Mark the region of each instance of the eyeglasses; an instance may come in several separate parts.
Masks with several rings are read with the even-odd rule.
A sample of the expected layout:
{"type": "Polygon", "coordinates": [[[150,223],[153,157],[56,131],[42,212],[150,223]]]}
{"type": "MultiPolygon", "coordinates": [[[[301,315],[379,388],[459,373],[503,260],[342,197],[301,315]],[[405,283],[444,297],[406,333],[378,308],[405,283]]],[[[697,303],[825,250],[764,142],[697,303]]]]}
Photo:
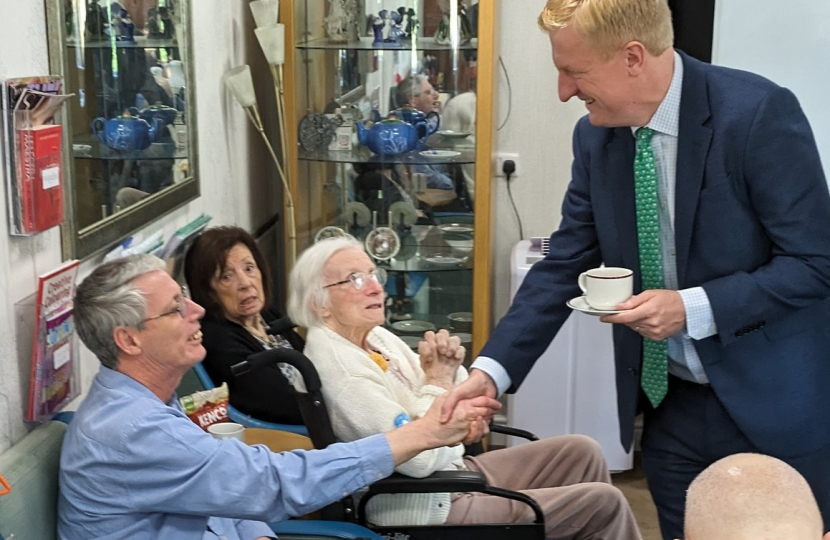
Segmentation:
{"type": "Polygon", "coordinates": [[[141,321],[142,323],[168,316],[178,313],[183,318],[185,318],[187,314],[187,302],[190,298],[189,289],[185,286],[181,286],[181,293],[179,297],[178,304],[174,309],[152,317],[146,318],[141,321]]]}
{"type": "Polygon", "coordinates": [[[328,288],[348,283],[351,283],[354,288],[358,291],[362,291],[366,286],[369,280],[372,279],[381,285],[385,285],[387,278],[387,272],[382,268],[376,268],[374,272],[370,273],[360,272],[355,272],[349,275],[346,279],[325,286],[322,288],[328,288]]]}

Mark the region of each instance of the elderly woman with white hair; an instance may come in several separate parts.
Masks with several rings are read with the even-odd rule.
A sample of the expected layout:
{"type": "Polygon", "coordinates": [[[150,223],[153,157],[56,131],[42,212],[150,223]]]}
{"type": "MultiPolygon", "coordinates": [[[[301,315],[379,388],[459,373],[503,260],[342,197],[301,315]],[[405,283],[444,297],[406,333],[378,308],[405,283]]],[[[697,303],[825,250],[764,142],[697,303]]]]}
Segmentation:
{"type": "MultiPolygon", "coordinates": [[[[384,328],[386,271],[376,266],[353,237],[338,237],[320,241],[303,252],[290,276],[289,317],[308,330],[305,352],[319,372],[335,435],[342,441],[353,441],[369,435],[393,430],[423,415],[437,397],[468,377],[461,364],[465,352],[457,337],[452,337],[444,330],[426,333],[416,355],[401,339],[384,328]]],[[[443,447],[423,452],[395,469],[402,474],[420,478],[441,470],[482,471],[491,485],[525,492],[539,503],[546,517],[546,533],[549,538],[637,539],[641,537],[624,495],[610,484],[610,475],[598,444],[585,436],[568,435],[485,453],[476,457],[463,456],[463,446],[443,447]]],[[[416,525],[450,523],[530,522],[533,512],[524,504],[480,494],[443,493],[386,495],[373,498],[367,509],[367,520],[377,525],[416,525]]]]}

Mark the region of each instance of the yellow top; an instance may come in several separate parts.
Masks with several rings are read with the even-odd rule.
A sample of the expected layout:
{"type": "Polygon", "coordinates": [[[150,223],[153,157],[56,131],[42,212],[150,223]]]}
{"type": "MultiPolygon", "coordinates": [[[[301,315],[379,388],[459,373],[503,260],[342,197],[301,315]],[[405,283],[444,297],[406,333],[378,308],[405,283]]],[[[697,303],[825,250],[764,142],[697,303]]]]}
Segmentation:
{"type": "Polygon", "coordinates": [[[369,353],[370,358],[380,367],[383,372],[387,371],[388,367],[388,361],[379,353],[373,351],[369,353]]]}

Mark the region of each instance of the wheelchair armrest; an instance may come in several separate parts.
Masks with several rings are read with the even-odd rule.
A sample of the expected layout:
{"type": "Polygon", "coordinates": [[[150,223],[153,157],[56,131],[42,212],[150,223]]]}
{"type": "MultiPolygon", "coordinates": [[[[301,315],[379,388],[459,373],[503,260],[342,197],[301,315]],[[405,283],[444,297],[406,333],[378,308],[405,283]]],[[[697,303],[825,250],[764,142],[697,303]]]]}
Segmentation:
{"type": "Polygon", "coordinates": [[[516,491],[493,487],[487,484],[486,478],[483,473],[468,471],[438,471],[427,477],[423,478],[414,478],[395,473],[389,477],[381,480],[370,485],[366,494],[360,501],[358,509],[359,524],[366,525],[365,511],[368,501],[376,495],[402,493],[434,493],[457,492],[478,492],[521,502],[531,507],[535,516],[534,522],[538,524],[544,524],[544,514],[536,501],[526,494],[516,491]]]}
{"type": "Polygon", "coordinates": [[[377,494],[400,493],[432,493],[455,492],[467,492],[480,491],[487,487],[486,477],[481,473],[468,471],[438,471],[427,477],[421,478],[411,477],[396,473],[384,479],[374,483],[369,488],[369,493],[377,494]]]}
{"type": "Polygon", "coordinates": [[[538,441],[539,439],[536,435],[531,432],[524,430],[507,426],[495,424],[490,424],[489,428],[491,432],[504,434],[506,435],[519,437],[531,441],[538,441]]]}

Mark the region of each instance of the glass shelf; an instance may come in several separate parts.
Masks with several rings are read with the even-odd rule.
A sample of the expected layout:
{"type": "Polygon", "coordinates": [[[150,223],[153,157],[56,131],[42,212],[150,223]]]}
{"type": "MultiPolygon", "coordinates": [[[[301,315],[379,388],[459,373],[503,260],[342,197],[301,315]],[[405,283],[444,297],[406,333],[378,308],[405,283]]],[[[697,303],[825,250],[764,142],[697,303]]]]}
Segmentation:
{"type": "Polygon", "coordinates": [[[357,41],[345,43],[339,42],[332,42],[327,38],[320,38],[298,43],[295,48],[308,50],[319,49],[350,50],[392,50],[399,51],[404,50],[427,51],[442,51],[473,50],[477,50],[477,40],[475,39],[468,43],[456,47],[451,44],[446,44],[438,43],[433,37],[423,37],[412,40],[406,40],[402,42],[401,46],[397,46],[390,44],[385,44],[374,45],[372,37],[362,37],[357,41]]]}
{"type": "MultiPolygon", "coordinates": [[[[360,146],[349,151],[331,151],[327,150],[314,152],[309,152],[303,149],[299,149],[299,159],[303,161],[310,161],[344,163],[370,163],[385,164],[426,165],[471,164],[475,162],[475,148],[456,148],[460,155],[454,157],[437,159],[431,158],[425,158],[419,154],[420,150],[398,155],[375,155],[368,148],[360,146]]],[[[450,149],[450,147],[441,148],[437,147],[424,147],[424,150],[433,149],[450,149]]]]}
{"type": "Polygon", "coordinates": [[[124,48],[138,48],[149,49],[166,48],[177,49],[180,45],[174,40],[137,39],[134,41],[116,41],[112,42],[107,40],[103,40],[89,41],[82,43],[78,41],[71,41],[67,42],[67,48],[89,48],[93,49],[124,48]]]}
{"type": "MultiPolygon", "coordinates": [[[[490,294],[480,284],[489,282],[489,226],[485,226],[490,212],[489,181],[476,187],[477,172],[490,168],[491,114],[478,112],[476,97],[491,100],[493,76],[494,0],[481,0],[471,7],[459,0],[424,0],[413,5],[419,23],[415,35],[398,46],[374,42],[374,34],[367,21],[376,21],[382,7],[389,9],[390,3],[356,2],[357,9],[340,13],[339,3],[328,0],[292,0],[281,4],[294,37],[287,45],[286,60],[293,102],[288,104],[291,180],[297,220],[296,235],[299,251],[311,244],[325,227],[339,227],[363,242],[379,227],[391,226],[399,235],[400,245],[396,257],[375,263],[389,272],[387,308],[388,320],[428,320],[440,328],[448,327],[447,315],[457,312],[487,313],[490,294]],[[355,132],[347,128],[350,119],[385,117],[406,106],[428,115],[427,125],[438,129],[414,151],[396,155],[377,155],[356,141],[355,132]],[[314,115],[338,114],[337,107],[346,123],[333,129],[333,143],[349,149],[330,151],[322,138],[333,127],[314,115]],[[436,42],[435,35],[477,36],[465,44],[436,42]],[[322,150],[307,151],[298,142],[319,141],[322,150]],[[421,156],[424,150],[449,151],[442,156],[421,156]],[[488,151],[476,153],[477,144],[484,144],[488,151]],[[449,25],[458,23],[458,32],[449,32],[449,25]],[[480,224],[480,235],[472,229],[480,224]]],[[[479,324],[475,339],[486,339],[486,317],[479,324]]]]}
{"type": "Polygon", "coordinates": [[[175,159],[185,159],[189,157],[187,147],[177,147],[174,143],[154,142],[147,149],[134,151],[121,151],[109,148],[98,140],[96,136],[89,134],[85,134],[73,137],[73,158],[78,159],[111,160],[152,160],[175,159]],[[88,151],[85,147],[89,147],[88,151]]]}

